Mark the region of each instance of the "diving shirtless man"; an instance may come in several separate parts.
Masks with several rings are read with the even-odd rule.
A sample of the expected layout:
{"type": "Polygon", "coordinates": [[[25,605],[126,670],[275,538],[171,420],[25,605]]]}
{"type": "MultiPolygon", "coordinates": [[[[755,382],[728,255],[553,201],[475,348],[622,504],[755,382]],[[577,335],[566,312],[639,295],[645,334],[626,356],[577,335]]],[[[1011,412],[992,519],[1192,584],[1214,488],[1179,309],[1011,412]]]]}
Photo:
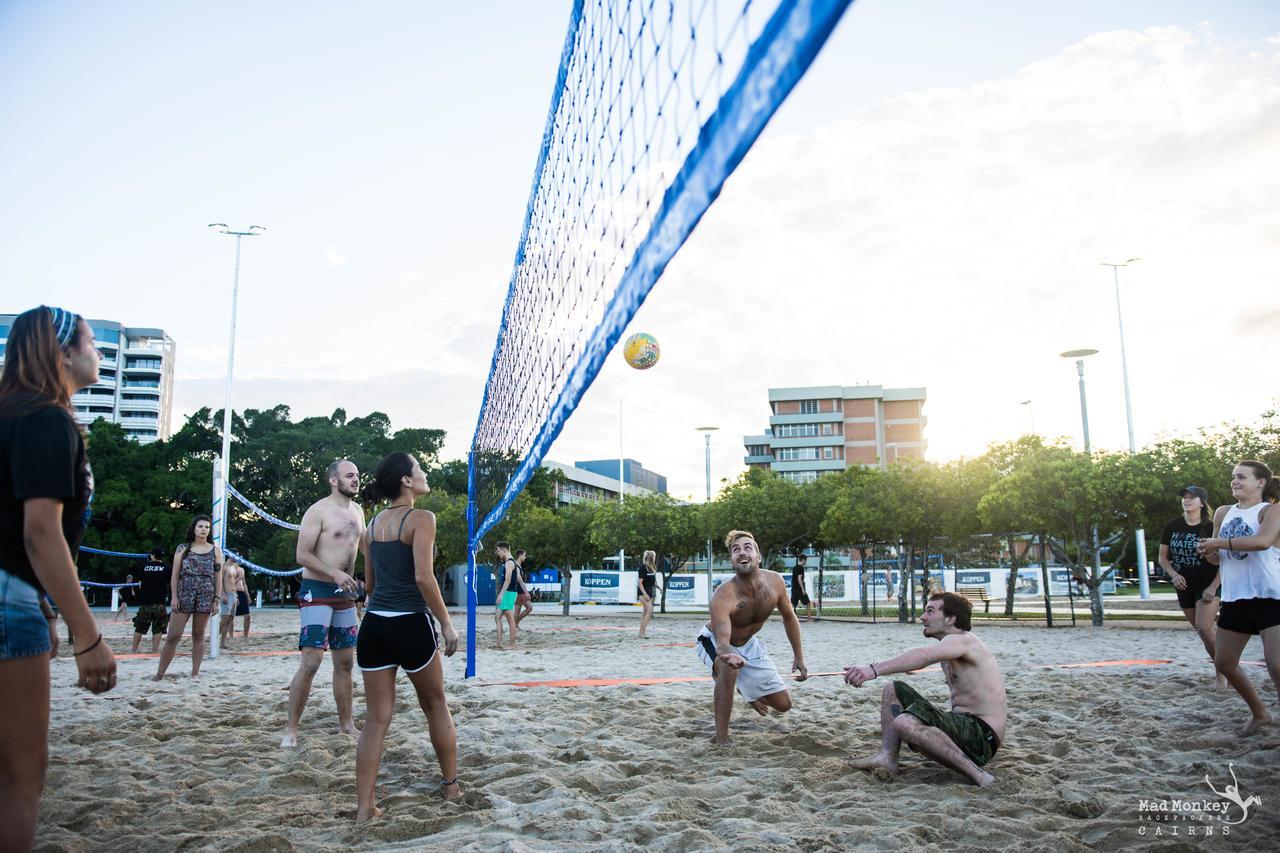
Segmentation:
{"type": "Polygon", "coordinates": [[[940,641],[937,645],[912,649],[886,661],[845,668],[845,682],[856,687],[882,675],[914,671],[938,662],[951,692],[951,711],[940,711],[902,680],[886,684],[881,695],[882,747],[877,755],[849,762],[854,769],[882,770],[895,775],[899,772],[898,755],[903,740],[918,753],[959,772],[981,787],[991,785],[996,779],[982,768],[994,756],[1004,737],[1007,720],[1007,702],[1003,676],[990,649],[970,632],[971,606],[967,599],[949,591],[932,594],[921,617],[925,636],[940,641]]]}
{"type": "Polygon", "coordinates": [[[758,633],[775,609],[781,613],[785,631],[793,651],[792,671],[799,671],[798,681],[807,680],[808,673],[803,654],[799,622],[789,600],[785,582],[776,572],[762,570],[758,547],[751,532],[733,530],[724,538],[736,576],[716,589],[711,599],[710,620],[696,638],[695,649],[702,662],[711,667],[715,685],[714,692],[715,744],[726,744],[735,688],[760,715],[769,712],[784,713],[792,707],[790,696],[758,633]]]}
{"type": "Polygon", "coordinates": [[[282,748],[296,746],[300,720],[326,647],[332,652],[334,696],[338,711],[340,732],[351,735],[359,735],[352,716],[352,672],[358,628],[355,605],[358,583],[352,575],[357,549],[365,528],[363,512],[352,500],[359,492],[359,475],[356,466],[348,460],[337,460],[326,469],[331,494],[312,505],[303,516],[295,557],[303,570],[298,597],[301,625],[299,645],[302,655],[301,664],[290,685],[287,727],[281,743],[282,748]]]}

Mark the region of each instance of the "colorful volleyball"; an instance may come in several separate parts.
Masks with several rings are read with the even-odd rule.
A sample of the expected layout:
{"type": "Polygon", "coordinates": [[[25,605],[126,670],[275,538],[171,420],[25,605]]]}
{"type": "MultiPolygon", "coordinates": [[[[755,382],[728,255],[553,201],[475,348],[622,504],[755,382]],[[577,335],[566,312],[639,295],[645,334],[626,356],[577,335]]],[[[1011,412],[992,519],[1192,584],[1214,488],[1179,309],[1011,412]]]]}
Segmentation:
{"type": "Polygon", "coordinates": [[[659,344],[653,336],[647,333],[636,333],[627,338],[623,347],[623,355],[628,364],[635,369],[643,370],[651,368],[658,362],[661,352],[659,344]]]}

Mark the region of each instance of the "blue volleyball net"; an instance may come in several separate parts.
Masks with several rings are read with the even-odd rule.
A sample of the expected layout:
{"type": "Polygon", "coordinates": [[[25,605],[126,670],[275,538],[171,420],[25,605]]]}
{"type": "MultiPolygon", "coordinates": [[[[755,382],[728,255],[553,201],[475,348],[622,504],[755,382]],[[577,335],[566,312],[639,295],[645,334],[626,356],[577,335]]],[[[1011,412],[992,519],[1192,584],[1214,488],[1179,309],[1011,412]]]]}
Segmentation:
{"type": "Polygon", "coordinates": [[[774,113],[806,71],[852,0],[789,0],[765,2],[575,0],[573,7],[469,460],[468,677],[475,674],[475,554],[484,535],[498,524],[540,463],[640,305],[774,113]]]}
{"type": "Polygon", "coordinates": [[[271,568],[260,563],[275,565],[293,565],[296,548],[296,532],[300,530],[300,525],[283,520],[252,501],[228,483],[225,490],[229,498],[224,522],[227,526],[225,553],[249,571],[271,577],[293,577],[301,574],[302,568],[271,568]],[[232,506],[231,499],[237,502],[232,506]]]}

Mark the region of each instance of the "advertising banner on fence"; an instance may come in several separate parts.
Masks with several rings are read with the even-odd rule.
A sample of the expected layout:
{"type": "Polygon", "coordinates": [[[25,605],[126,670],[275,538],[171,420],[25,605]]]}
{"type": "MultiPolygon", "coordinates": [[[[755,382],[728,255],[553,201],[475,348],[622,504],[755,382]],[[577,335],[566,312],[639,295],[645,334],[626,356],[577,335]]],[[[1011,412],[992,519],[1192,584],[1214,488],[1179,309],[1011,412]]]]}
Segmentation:
{"type": "Polygon", "coordinates": [[[634,603],[637,599],[637,574],[633,572],[599,571],[584,571],[574,575],[573,579],[572,600],[576,602],[592,602],[616,604],[634,603]]]}
{"type": "Polygon", "coordinates": [[[700,587],[705,585],[705,578],[689,574],[673,574],[666,581],[666,602],[668,606],[684,606],[698,603],[698,594],[700,587]]]}

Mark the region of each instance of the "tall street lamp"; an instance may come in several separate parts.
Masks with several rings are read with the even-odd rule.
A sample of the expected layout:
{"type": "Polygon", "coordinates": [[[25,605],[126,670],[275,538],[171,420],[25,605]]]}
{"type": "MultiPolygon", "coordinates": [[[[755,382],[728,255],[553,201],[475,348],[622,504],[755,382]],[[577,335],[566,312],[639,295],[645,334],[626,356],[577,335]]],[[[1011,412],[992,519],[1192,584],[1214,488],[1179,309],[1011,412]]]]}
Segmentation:
{"type": "MultiPolygon", "coordinates": [[[[704,433],[705,441],[705,466],[706,488],[706,501],[708,505],[711,501],[711,457],[710,453],[711,441],[711,433],[718,430],[718,426],[704,426],[696,428],[696,431],[704,433]]],[[[712,570],[713,552],[713,544],[710,535],[706,542],[707,552],[707,563],[706,572],[708,591],[708,606],[710,606],[710,598],[713,591],[713,574],[712,570]]]]}
{"type": "MultiPolygon", "coordinates": [[[[224,223],[212,223],[207,226],[221,234],[235,237],[236,245],[230,320],[227,373],[224,400],[224,411],[221,456],[221,493],[216,495],[221,511],[215,514],[221,518],[213,534],[224,554],[226,549],[227,527],[227,486],[230,474],[229,464],[232,416],[232,387],[237,315],[238,286],[241,246],[241,238],[261,235],[267,229],[254,225],[243,231],[232,230],[224,223]]],[[[211,631],[211,657],[217,657],[219,649],[219,634],[214,619],[210,619],[211,631]]]]}
{"type": "MultiPolygon", "coordinates": [[[[1074,359],[1077,367],[1084,447],[1086,455],[1091,457],[1091,446],[1087,408],[1087,400],[1084,373],[1084,358],[1097,354],[1099,350],[1093,349],[1078,349],[1062,352],[1059,356],[1069,359],[1074,359]]],[[[1101,566],[1099,540],[1097,526],[1095,522],[1091,527],[1093,558],[1094,578],[1099,578],[1101,574],[1101,566]]]]}
{"type": "MultiPolygon", "coordinates": [[[[1130,455],[1136,454],[1136,449],[1128,374],[1122,311],[1118,281],[1118,269],[1141,260],[1135,256],[1121,263],[1112,263],[1104,262],[1100,265],[1112,267],[1117,310],[1122,361],[1122,371],[1130,455]]],[[[1135,533],[1135,541],[1137,556],[1140,593],[1141,599],[1149,599],[1150,595],[1147,568],[1145,534],[1143,528],[1136,528],[1135,533]]]]}

